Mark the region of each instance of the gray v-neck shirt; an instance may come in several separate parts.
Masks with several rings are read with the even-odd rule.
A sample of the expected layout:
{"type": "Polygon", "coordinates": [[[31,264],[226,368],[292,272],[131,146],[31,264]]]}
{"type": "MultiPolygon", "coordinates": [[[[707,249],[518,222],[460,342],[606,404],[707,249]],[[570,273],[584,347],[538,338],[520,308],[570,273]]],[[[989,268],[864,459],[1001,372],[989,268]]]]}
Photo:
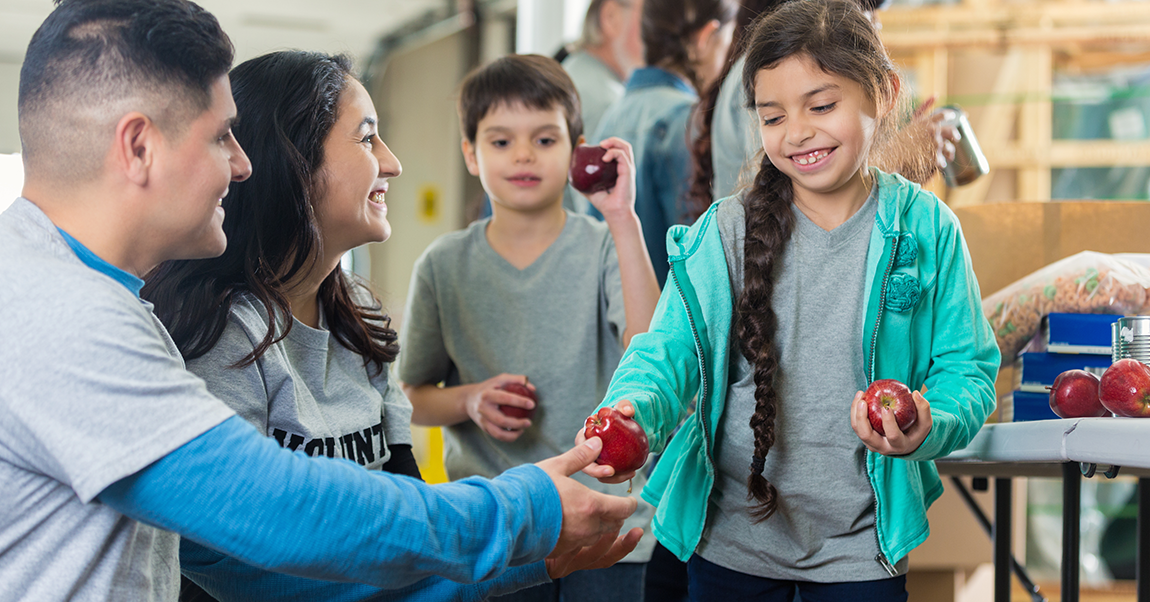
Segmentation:
{"type": "MultiPolygon", "coordinates": [[[[850,426],[849,407],[856,392],[866,387],[862,341],[866,257],[878,203],[873,193],[859,210],[839,227],[826,232],[792,204],[796,227],[784,250],[781,269],[777,270],[772,305],[778,319],[776,338],[781,357],[775,443],[766,457],[765,476],[778,488],[778,510],[770,519],[756,524],[750,518],[746,484],[754,449],[749,420],[755,409],[753,368],[743,356],[732,331],[730,385],[715,444],[717,479],[709,505],[707,527],[697,551],[705,560],[740,572],[768,578],[822,582],[866,581],[890,577],[874,559],[879,550],[875,526],[874,496],[865,470],[865,447],[850,426]]],[[[743,289],[744,208],[740,198],[731,198],[719,208],[718,220],[736,300],[743,289]]],[[[905,573],[905,559],[898,568],[905,573]]]]}

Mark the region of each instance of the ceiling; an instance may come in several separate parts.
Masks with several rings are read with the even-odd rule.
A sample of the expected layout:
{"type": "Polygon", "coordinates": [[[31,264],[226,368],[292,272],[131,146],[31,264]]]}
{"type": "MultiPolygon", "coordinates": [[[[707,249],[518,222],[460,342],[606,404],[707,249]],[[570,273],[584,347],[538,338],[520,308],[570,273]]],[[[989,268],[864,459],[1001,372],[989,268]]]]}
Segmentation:
{"type": "MultiPolygon", "coordinates": [[[[361,62],[368,56],[379,38],[398,32],[405,26],[424,19],[431,12],[445,13],[457,2],[445,0],[196,0],[199,4],[216,16],[236,47],[237,62],[277,49],[296,48],[334,53],[348,52],[361,62]]],[[[20,64],[27,45],[32,35],[54,6],[53,0],[0,0],[0,63],[20,64]]]]}

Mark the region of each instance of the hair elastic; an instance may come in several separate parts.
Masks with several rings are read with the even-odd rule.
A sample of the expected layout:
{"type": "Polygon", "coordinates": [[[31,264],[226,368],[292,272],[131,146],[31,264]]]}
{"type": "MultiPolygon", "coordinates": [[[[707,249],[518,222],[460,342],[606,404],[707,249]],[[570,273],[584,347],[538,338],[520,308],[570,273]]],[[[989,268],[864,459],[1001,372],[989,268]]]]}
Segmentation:
{"type": "Polygon", "coordinates": [[[752,456],[751,470],[754,475],[760,475],[764,472],[765,464],[765,458],[757,456],[752,456]]]}

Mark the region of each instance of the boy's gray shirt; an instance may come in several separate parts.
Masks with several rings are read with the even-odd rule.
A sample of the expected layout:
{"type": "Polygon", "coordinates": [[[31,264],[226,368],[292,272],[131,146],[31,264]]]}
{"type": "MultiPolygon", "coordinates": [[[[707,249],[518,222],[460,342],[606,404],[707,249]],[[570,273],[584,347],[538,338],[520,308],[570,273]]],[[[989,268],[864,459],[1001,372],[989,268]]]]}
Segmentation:
{"type": "MultiPolygon", "coordinates": [[[[487,218],[436,240],[416,262],[401,330],[398,372],[400,380],[411,386],[442,383],[446,386],[477,383],[503,373],[524,374],[536,388],[538,403],[532,426],[511,444],[493,439],[470,420],[445,428],[445,466],[451,480],[477,475],[491,478],[516,465],[536,462],[570,450],[584,422],[601,401],[621,357],[625,315],[615,244],[605,223],[569,211],[561,234],[541,256],[521,271],[493,250],[486,238],[487,218]]],[[[641,525],[648,533],[627,561],[648,561],[654,543],[648,528],[654,508],[639,499],[639,508],[623,529],[641,525]]],[[[616,495],[627,495],[628,483],[609,485],[578,472],[574,478],[593,489],[616,495]]],[[[642,470],[635,477],[631,496],[637,498],[646,480],[642,470]]]]}
{"type": "MultiPolygon", "coordinates": [[[[716,486],[709,505],[707,528],[698,551],[706,560],[741,572],[769,578],[837,582],[884,579],[890,577],[873,559],[878,552],[873,493],[865,469],[865,447],[850,425],[850,404],[856,392],[866,387],[861,344],[866,255],[878,205],[874,193],[854,215],[832,231],[824,231],[792,204],[795,226],[777,271],[772,306],[779,322],[775,336],[780,354],[780,371],[775,384],[779,393],[775,444],[767,454],[765,476],[777,487],[779,504],[774,516],[756,525],[750,517],[746,493],[753,443],[749,420],[755,409],[753,370],[732,333],[730,385],[715,444],[716,486]]],[[[735,298],[743,291],[744,206],[738,197],[724,200],[717,215],[735,298]]],[[[901,574],[908,568],[905,559],[896,567],[901,574]]]]}
{"type": "MultiPolygon", "coordinates": [[[[269,347],[259,359],[243,368],[234,366],[257,346],[268,330],[268,315],[262,303],[248,293],[234,300],[222,337],[208,353],[187,362],[188,369],[205,380],[209,390],[234,409],[236,413],[287,448],[314,456],[345,458],[378,471],[390,459],[388,445],[413,443],[410,429],[411,405],[401,390],[389,377],[386,365],[380,374],[364,364],[364,358],[342,344],[326,328],[320,307],[321,325],[316,330],[292,318],[293,324],[286,337],[269,347]]],[[[359,305],[374,304],[368,293],[353,283],[359,305]]]]}
{"type": "Polygon", "coordinates": [[[47,216],[27,199],[19,199],[0,216],[0,305],[7,319],[0,321],[0,484],[5,500],[0,506],[0,600],[175,600],[179,592],[178,535],[131,520],[94,499],[108,486],[144,468],[233,415],[233,411],[210,394],[202,381],[187,371],[170,337],[150,308],[123,285],[82,263],[47,216]]]}

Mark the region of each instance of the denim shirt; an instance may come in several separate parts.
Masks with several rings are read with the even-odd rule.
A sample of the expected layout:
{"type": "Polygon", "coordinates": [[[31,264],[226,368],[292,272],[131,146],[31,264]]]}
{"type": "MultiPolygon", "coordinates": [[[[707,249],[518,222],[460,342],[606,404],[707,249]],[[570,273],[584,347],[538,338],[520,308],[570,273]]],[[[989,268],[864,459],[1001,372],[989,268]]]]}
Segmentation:
{"type": "MultiPolygon", "coordinates": [[[[660,286],[665,283],[669,267],[665,241],[666,232],[670,226],[684,222],[687,218],[683,201],[691,170],[690,155],[687,136],[689,116],[698,97],[693,88],[677,75],[655,66],[635,70],[628,81],[624,96],[607,110],[591,140],[593,144],[612,136],[621,138],[632,145],[636,164],[636,211],[641,221],[645,240],[660,286]]],[[[601,214],[592,207],[590,214],[602,220],[601,214]]]]}

